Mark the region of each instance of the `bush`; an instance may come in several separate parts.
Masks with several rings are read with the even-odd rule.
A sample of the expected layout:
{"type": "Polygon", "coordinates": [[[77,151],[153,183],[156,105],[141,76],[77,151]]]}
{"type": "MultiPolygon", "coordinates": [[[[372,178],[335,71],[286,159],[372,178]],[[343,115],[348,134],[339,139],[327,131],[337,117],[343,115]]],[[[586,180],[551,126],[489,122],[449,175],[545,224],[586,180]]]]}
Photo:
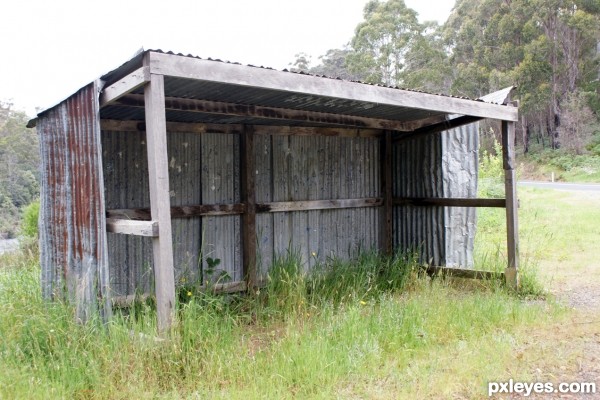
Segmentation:
{"type": "Polygon", "coordinates": [[[39,216],[40,200],[35,200],[35,201],[23,208],[21,227],[20,231],[22,236],[29,238],[37,238],[39,233],[38,228],[38,220],[39,216]]]}
{"type": "Polygon", "coordinates": [[[504,177],[502,154],[502,146],[498,141],[494,140],[493,148],[493,152],[488,152],[486,149],[481,152],[478,174],[478,187],[479,197],[496,198],[500,198],[504,196],[504,177]]]}

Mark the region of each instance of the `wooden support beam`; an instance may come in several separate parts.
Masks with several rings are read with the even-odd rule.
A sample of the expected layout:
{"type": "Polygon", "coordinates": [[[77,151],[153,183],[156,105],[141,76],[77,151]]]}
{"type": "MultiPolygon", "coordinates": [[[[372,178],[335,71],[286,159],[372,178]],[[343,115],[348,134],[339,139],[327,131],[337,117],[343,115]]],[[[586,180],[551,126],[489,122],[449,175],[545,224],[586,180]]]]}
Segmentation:
{"type": "Polygon", "coordinates": [[[164,105],[164,76],[152,74],[149,83],[145,87],[145,97],[146,139],[147,143],[151,216],[152,220],[158,221],[159,235],[152,239],[153,245],[154,270],[158,329],[161,334],[169,330],[173,322],[175,301],[174,266],[172,240],[172,232],[170,212],[169,180],[167,146],[166,135],[166,117],[164,105]]]}
{"type": "Polygon", "coordinates": [[[312,76],[226,63],[154,52],[149,52],[151,72],[174,77],[214,82],[229,85],[259,88],[276,91],[279,96],[287,94],[283,101],[293,106],[296,102],[304,104],[308,101],[330,109],[334,111],[358,103],[366,107],[375,107],[380,104],[408,108],[428,110],[452,114],[469,115],[502,120],[518,121],[518,111],[511,107],[458,98],[378,86],[333,79],[325,79],[312,76]]]}
{"type": "Polygon", "coordinates": [[[116,101],[123,96],[140,87],[150,81],[150,71],[149,67],[142,67],[109,86],[103,89],[100,95],[100,106],[102,107],[116,101]]]}
{"type": "Polygon", "coordinates": [[[389,256],[393,254],[393,194],[392,147],[392,137],[391,132],[387,131],[384,136],[380,139],[380,158],[381,180],[384,212],[383,213],[383,224],[382,249],[383,253],[389,256]]]}
{"type": "Polygon", "coordinates": [[[434,206],[457,207],[472,207],[495,208],[504,208],[506,205],[506,199],[490,199],[468,198],[394,198],[393,203],[400,206],[410,205],[413,206],[434,206]]]}
{"type": "Polygon", "coordinates": [[[425,136],[430,134],[439,133],[444,131],[473,123],[484,119],[480,117],[468,116],[462,116],[457,118],[422,127],[413,131],[409,133],[399,135],[395,138],[394,142],[401,141],[411,139],[418,137],[425,136]]]}
{"type": "MultiPolygon", "coordinates": [[[[244,281],[235,281],[233,282],[219,283],[207,286],[205,285],[200,286],[199,291],[204,292],[209,291],[216,294],[227,293],[232,293],[243,292],[247,290],[247,283],[244,281]]],[[[115,296],[111,297],[113,307],[122,308],[131,307],[136,302],[143,302],[152,297],[152,295],[148,293],[141,294],[120,296],[115,296]]]]}
{"type": "MultiPolygon", "coordinates": [[[[335,125],[362,128],[385,129],[400,131],[410,131],[412,126],[408,125],[401,121],[364,117],[349,115],[284,108],[270,107],[246,104],[241,104],[213,101],[181,98],[167,97],[165,105],[167,111],[181,111],[195,113],[223,115],[275,120],[298,123],[335,125]]],[[[115,104],[121,106],[143,108],[145,103],[142,95],[129,94],[116,99],[115,104]]]]}
{"type": "Polygon", "coordinates": [[[327,200],[298,201],[262,203],[256,205],[257,212],[279,212],[302,211],[334,209],[356,208],[365,207],[377,207],[383,205],[383,198],[365,198],[363,199],[349,199],[327,200]]]}
{"type": "Polygon", "coordinates": [[[107,218],[106,222],[107,232],[140,236],[153,237],[158,237],[158,221],[147,221],[123,219],[107,218]]]}
{"type": "MultiPolygon", "coordinates": [[[[198,205],[171,207],[170,212],[171,218],[189,218],[203,216],[212,216],[235,215],[243,214],[246,208],[244,203],[236,203],[232,204],[198,205]]],[[[135,220],[151,220],[151,210],[148,208],[137,208],[135,209],[117,209],[107,210],[107,218],[121,218],[135,220]]]]}
{"type": "Polygon", "coordinates": [[[504,273],[500,272],[482,271],[477,270],[456,268],[435,266],[425,266],[423,267],[428,275],[433,276],[440,275],[444,276],[448,276],[471,279],[484,279],[488,280],[493,279],[501,279],[504,277],[504,273]]]}
{"type": "Polygon", "coordinates": [[[518,271],[519,265],[518,222],[518,214],[517,185],[515,169],[515,153],[514,149],[515,135],[515,123],[508,121],[502,121],[502,138],[503,166],[505,173],[506,220],[507,232],[507,248],[508,264],[505,272],[507,285],[517,290],[519,283],[518,271]]]}
{"type": "Polygon", "coordinates": [[[246,210],[242,217],[242,227],[241,234],[243,257],[243,268],[248,290],[251,290],[256,287],[258,278],[257,263],[256,209],[257,210],[255,198],[255,177],[256,173],[254,153],[254,133],[252,128],[248,126],[244,128],[240,138],[240,152],[241,160],[240,164],[241,174],[241,197],[246,206],[246,210]]]}
{"type": "MultiPolygon", "coordinates": [[[[266,135],[297,136],[316,136],[343,137],[356,137],[377,138],[383,136],[383,131],[376,129],[329,127],[282,126],[270,125],[247,125],[253,127],[255,134],[266,135]]],[[[236,134],[241,134],[243,127],[241,124],[215,124],[195,123],[167,122],[167,132],[177,132],[196,133],[200,134],[209,133],[236,134]]],[[[146,130],[145,122],[129,120],[131,121],[110,120],[104,119],[101,122],[101,129],[108,131],[125,131],[142,132],[146,130]]]]}

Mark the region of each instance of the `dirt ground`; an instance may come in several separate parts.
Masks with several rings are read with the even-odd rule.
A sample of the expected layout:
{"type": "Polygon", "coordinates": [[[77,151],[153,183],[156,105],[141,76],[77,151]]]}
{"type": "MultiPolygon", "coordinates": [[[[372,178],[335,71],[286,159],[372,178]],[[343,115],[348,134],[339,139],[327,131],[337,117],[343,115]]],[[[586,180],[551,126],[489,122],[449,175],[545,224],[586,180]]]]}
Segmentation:
{"type": "MultiPolygon", "coordinates": [[[[524,369],[538,382],[596,382],[596,394],[576,394],[532,395],[528,399],[600,399],[600,241],[597,247],[581,258],[586,260],[577,271],[570,271],[561,267],[560,261],[546,269],[541,268],[550,283],[549,290],[560,302],[569,308],[566,319],[558,323],[541,327],[533,332],[529,332],[527,341],[517,353],[516,357],[520,367],[524,369]]],[[[587,203],[600,206],[600,192],[572,192],[574,200],[587,200],[587,203]]],[[[521,396],[514,396],[510,398],[524,398],[521,396]]]]}

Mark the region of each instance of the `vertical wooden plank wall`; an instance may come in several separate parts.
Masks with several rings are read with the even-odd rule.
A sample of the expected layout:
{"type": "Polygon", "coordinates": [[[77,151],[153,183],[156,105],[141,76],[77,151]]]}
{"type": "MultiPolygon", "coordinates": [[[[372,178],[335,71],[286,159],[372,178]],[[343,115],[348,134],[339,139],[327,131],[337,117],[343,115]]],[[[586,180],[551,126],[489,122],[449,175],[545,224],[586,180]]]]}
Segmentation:
{"type": "Polygon", "coordinates": [[[518,246],[518,219],[517,215],[518,207],[516,188],[515,157],[514,152],[515,130],[515,122],[502,121],[503,166],[505,173],[506,222],[507,226],[507,246],[508,264],[505,273],[507,284],[516,289],[519,283],[518,276],[519,259],[518,246]]]}

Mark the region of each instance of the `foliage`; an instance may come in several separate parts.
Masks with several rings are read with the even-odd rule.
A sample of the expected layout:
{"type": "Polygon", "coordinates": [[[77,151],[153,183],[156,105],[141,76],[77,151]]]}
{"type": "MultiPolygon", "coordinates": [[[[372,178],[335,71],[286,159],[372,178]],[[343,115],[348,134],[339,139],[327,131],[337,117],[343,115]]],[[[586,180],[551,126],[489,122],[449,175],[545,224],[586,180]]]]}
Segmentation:
{"type": "Polygon", "coordinates": [[[370,0],[364,8],[364,19],[357,27],[348,49],[331,49],[311,71],[328,71],[327,75],[375,83],[477,98],[504,87],[516,85],[514,98],[520,101],[520,122],[517,126],[517,133],[526,154],[531,149],[530,142],[534,139],[545,147],[555,149],[566,147],[569,151],[580,152],[589,143],[591,127],[596,126],[600,113],[599,80],[600,60],[596,47],[600,39],[600,8],[594,0],[457,0],[448,21],[441,27],[433,23],[418,23],[415,11],[407,7],[403,0],[370,0]]]}
{"type": "Polygon", "coordinates": [[[478,174],[478,196],[484,198],[504,198],[504,175],[502,155],[502,149],[501,144],[494,139],[492,151],[482,150],[480,153],[480,158],[478,174]]]}
{"type": "Polygon", "coordinates": [[[523,169],[527,169],[530,179],[543,180],[549,180],[550,174],[554,174],[556,180],[571,182],[600,182],[600,154],[594,153],[595,145],[593,140],[588,147],[590,154],[573,154],[561,149],[557,150],[545,149],[533,152],[522,158],[521,162],[523,169]]]}
{"type": "MultiPolygon", "coordinates": [[[[107,327],[95,320],[83,326],[74,321],[71,305],[59,302],[49,303],[40,298],[39,267],[30,260],[19,266],[0,270],[0,308],[11,312],[0,312],[0,398],[215,398],[321,398],[354,397],[370,389],[373,380],[386,382],[386,391],[392,398],[434,398],[443,393],[462,393],[474,398],[485,392],[485,383],[507,368],[504,355],[512,353],[517,331],[557,315],[557,311],[542,304],[523,303],[503,290],[485,286],[474,290],[457,288],[448,281],[411,275],[404,283],[404,294],[385,287],[377,288],[361,278],[361,284],[340,285],[331,281],[315,295],[292,264],[282,266],[277,278],[288,279],[277,288],[275,280],[257,297],[229,297],[200,293],[178,308],[177,323],[166,339],[155,338],[155,316],[151,306],[142,305],[128,313],[118,314],[107,327]],[[474,368],[484,372],[480,375],[448,369],[446,360],[451,358],[458,370],[469,371],[474,368]],[[339,301],[327,297],[335,288],[345,287],[339,301]],[[426,376],[426,385],[414,385],[413,376],[426,376]],[[465,347],[476,347],[478,352],[460,352],[465,347]],[[279,290],[278,294],[264,293],[269,290],[279,290]]],[[[351,267],[373,277],[379,275],[373,256],[367,254],[364,265],[351,267]]],[[[280,262],[292,262],[293,256],[280,262]]]]}
{"type": "Polygon", "coordinates": [[[40,205],[40,201],[36,200],[27,206],[23,209],[23,213],[20,232],[24,236],[30,238],[37,238],[39,233],[38,228],[38,224],[40,205]]]}
{"type": "Polygon", "coordinates": [[[384,84],[394,86],[401,82],[405,66],[407,53],[410,48],[414,46],[423,29],[417,20],[417,13],[406,6],[403,0],[390,0],[383,2],[376,0],[370,0],[364,8],[364,21],[356,27],[355,35],[351,42],[353,51],[348,58],[348,62],[350,70],[363,76],[367,82],[384,84]]]}
{"type": "Polygon", "coordinates": [[[561,139],[562,148],[569,153],[582,154],[586,149],[586,145],[590,143],[593,135],[596,133],[600,134],[600,124],[595,117],[587,103],[585,95],[586,94],[576,91],[569,94],[564,103],[562,120],[562,124],[558,129],[561,139]]]}
{"type": "Polygon", "coordinates": [[[0,237],[13,237],[17,234],[20,217],[20,209],[33,201],[39,195],[39,175],[38,168],[39,160],[38,139],[35,130],[27,129],[26,125],[28,118],[26,114],[12,109],[11,104],[0,102],[0,237]]]}

